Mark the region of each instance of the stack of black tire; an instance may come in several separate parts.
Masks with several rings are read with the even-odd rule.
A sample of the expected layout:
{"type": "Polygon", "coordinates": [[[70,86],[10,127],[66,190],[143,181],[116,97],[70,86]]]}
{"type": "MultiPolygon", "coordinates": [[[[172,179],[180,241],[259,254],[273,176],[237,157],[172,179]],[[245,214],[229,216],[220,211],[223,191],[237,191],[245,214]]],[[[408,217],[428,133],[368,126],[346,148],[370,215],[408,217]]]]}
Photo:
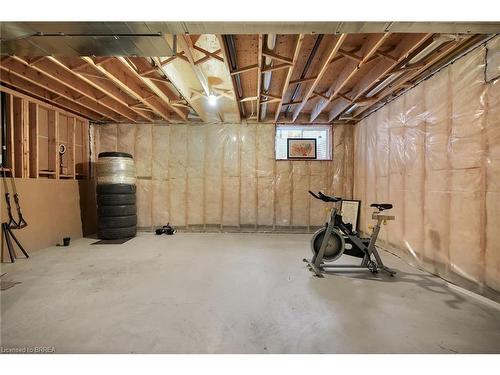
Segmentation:
{"type": "Polygon", "coordinates": [[[111,240],[128,238],[136,236],[137,231],[137,221],[135,171],[131,154],[119,152],[104,152],[99,154],[97,166],[97,182],[98,230],[98,239],[111,240]]]}

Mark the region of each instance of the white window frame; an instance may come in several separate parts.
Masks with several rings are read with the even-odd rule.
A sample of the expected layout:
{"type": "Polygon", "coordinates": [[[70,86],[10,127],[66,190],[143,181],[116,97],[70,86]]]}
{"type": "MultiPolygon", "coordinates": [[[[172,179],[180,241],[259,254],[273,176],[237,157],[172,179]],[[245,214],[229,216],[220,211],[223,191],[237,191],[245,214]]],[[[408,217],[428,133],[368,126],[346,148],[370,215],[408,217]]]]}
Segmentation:
{"type": "Polygon", "coordinates": [[[293,128],[294,127],[300,128],[302,130],[308,127],[314,127],[329,128],[329,158],[323,159],[312,159],[308,161],[333,161],[333,126],[329,124],[296,124],[276,123],[275,125],[274,138],[275,136],[274,143],[274,157],[275,161],[298,161],[296,160],[285,158],[287,157],[278,159],[276,153],[276,138],[277,132],[279,127],[293,128]]]}

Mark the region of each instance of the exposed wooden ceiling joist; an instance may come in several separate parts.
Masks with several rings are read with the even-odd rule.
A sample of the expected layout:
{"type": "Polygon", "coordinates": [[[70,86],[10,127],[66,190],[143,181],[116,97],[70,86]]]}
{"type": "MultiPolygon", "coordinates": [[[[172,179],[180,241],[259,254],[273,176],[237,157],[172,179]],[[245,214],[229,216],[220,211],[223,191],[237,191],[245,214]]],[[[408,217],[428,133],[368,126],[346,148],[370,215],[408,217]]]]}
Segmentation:
{"type": "MultiPolygon", "coordinates": [[[[174,55],[139,57],[135,56],[65,57],[41,56],[29,57],[5,56],[0,62],[3,83],[9,87],[19,84],[19,90],[71,111],[80,110],[83,115],[95,121],[114,122],[148,122],[165,120],[174,123],[200,119],[205,122],[223,121],[234,122],[243,119],[270,120],[290,122],[330,122],[337,119],[357,121],[418,82],[432,68],[448,61],[471,40],[480,36],[440,35],[425,33],[403,33],[389,32],[357,34],[325,34],[320,36],[276,34],[268,44],[266,34],[230,35],[178,35],[181,52],[174,51],[174,55]],[[206,98],[213,94],[217,99],[217,106],[211,106],[206,98]],[[287,114],[282,116],[283,105],[287,106],[287,114]]],[[[166,40],[174,50],[174,37],[165,35],[166,40]]]]}
{"type": "Polygon", "coordinates": [[[297,106],[294,110],[292,118],[292,122],[296,122],[295,121],[309,99],[330,65],[332,59],[334,58],[348,34],[342,34],[337,37],[336,41],[326,48],[330,48],[328,49],[327,56],[324,61],[320,68],[316,78],[309,86],[307,91],[302,100],[301,104],[297,106]]]}
{"type": "Polygon", "coordinates": [[[103,74],[119,87],[144,105],[165,120],[170,122],[170,115],[165,110],[155,103],[150,100],[152,95],[145,93],[143,89],[128,76],[118,69],[113,61],[104,63],[95,63],[93,58],[88,57],[82,57],[83,60],[103,74]]]}
{"type": "MultiPolygon", "coordinates": [[[[361,57],[359,59],[351,59],[345,66],[336,79],[327,91],[328,98],[322,98],[315,106],[310,117],[310,122],[313,122],[320,113],[326,108],[333,98],[341,92],[345,86],[355,75],[360,70],[361,66],[369,60],[385,41],[390,36],[389,32],[384,34],[372,34],[363,44],[360,51],[361,57]]],[[[345,51],[341,51],[342,55],[350,54],[345,51]]]]}
{"type": "MultiPolygon", "coordinates": [[[[351,106],[351,104],[368,92],[371,86],[378,81],[394,68],[398,63],[406,58],[411,52],[415,50],[432,37],[432,34],[410,34],[404,36],[399,43],[390,54],[396,60],[390,59],[380,59],[368,72],[364,72],[364,74],[351,91],[350,95],[344,97],[338,93],[335,99],[335,102],[328,115],[331,121],[338,117],[351,106]]],[[[387,51],[386,55],[389,55],[387,51]]]]}
{"type": "MultiPolygon", "coordinates": [[[[124,118],[133,122],[137,122],[137,114],[129,108],[117,102],[106,92],[96,87],[92,82],[81,76],[78,72],[74,72],[54,57],[49,56],[44,59],[37,60],[36,69],[43,72],[58,81],[62,83],[66,82],[72,85],[70,86],[90,99],[94,100],[118,114],[124,118]]],[[[33,60],[28,62],[33,66],[33,60]]]]}
{"type": "Polygon", "coordinates": [[[156,83],[149,78],[143,75],[139,74],[129,61],[128,61],[123,57],[117,57],[118,61],[128,68],[132,75],[136,76],[140,80],[155,94],[160,98],[162,102],[172,109],[181,119],[185,121],[187,120],[187,116],[184,111],[175,106],[171,105],[171,99],[158,87],[156,83]]]}
{"type": "Polygon", "coordinates": [[[105,119],[118,122],[120,121],[120,117],[115,113],[107,108],[100,105],[96,99],[91,99],[87,97],[67,83],[66,84],[54,79],[26,63],[22,59],[15,57],[2,58],[0,65],[1,69],[18,76],[33,84],[43,88],[57,95],[82,106],[99,115],[99,120],[105,119]]]}
{"type": "MultiPolygon", "coordinates": [[[[84,81],[112,99],[117,103],[117,107],[122,111],[129,114],[131,116],[135,116],[136,119],[140,119],[147,122],[151,122],[154,118],[149,114],[145,114],[143,111],[137,110],[129,105],[130,103],[127,102],[123,92],[121,91],[111,82],[107,78],[97,74],[94,75],[88,72],[72,69],[68,62],[61,58],[47,57],[49,59],[60,65],[84,81]]],[[[85,66],[88,66],[86,62],[84,62],[85,66]]]]}
{"type": "Polygon", "coordinates": [[[366,106],[355,111],[353,117],[362,117],[367,113],[373,111],[373,108],[381,105],[391,96],[399,90],[413,86],[412,80],[441,60],[460,45],[466,45],[482,39],[473,37],[468,40],[463,41],[457,40],[451,40],[441,45],[434,51],[417,63],[410,65],[411,69],[404,70],[403,68],[397,69],[398,73],[404,73],[377,94],[377,101],[369,106],[366,106]]]}
{"type": "Polygon", "coordinates": [[[281,111],[283,104],[283,100],[286,93],[290,84],[291,84],[290,80],[292,76],[293,70],[298,59],[300,50],[304,39],[304,35],[300,33],[297,38],[294,49],[293,56],[291,60],[291,64],[288,68],[287,74],[281,91],[280,99],[276,107],[275,116],[274,114],[274,119],[276,122],[281,111]]]}
{"type": "Polygon", "coordinates": [[[233,101],[233,105],[235,112],[237,115],[238,122],[241,122],[242,117],[241,114],[241,109],[239,103],[239,97],[237,93],[235,78],[229,64],[227,48],[224,39],[221,35],[217,35],[218,42],[221,48],[221,52],[224,61],[224,65],[226,69],[226,73],[228,73],[231,79],[232,93],[233,101]]]}
{"type": "Polygon", "coordinates": [[[52,91],[45,89],[42,85],[34,83],[22,77],[21,77],[2,69],[0,72],[0,81],[4,84],[9,86],[17,91],[36,98],[47,103],[66,110],[75,114],[85,117],[90,120],[97,121],[107,121],[107,119],[100,114],[95,112],[84,106],[52,92],[52,91]]]}
{"type": "MultiPolygon", "coordinates": [[[[194,48],[195,44],[189,35],[178,35],[177,40],[184,53],[188,60],[190,65],[203,89],[206,97],[207,97],[211,94],[209,81],[201,69],[199,65],[197,65],[193,53],[194,48]]],[[[219,121],[223,121],[222,113],[218,112],[219,121]]]]}
{"type": "Polygon", "coordinates": [[[262,78],[262,74],[263,50],[263,42],[264,34],[263,36],[262,34],[258,36],[258,46],[257,57],[258,61],[257,63],[258,67],[257,72],[257,98],[256,117],[258,122],[260,121],[260,117],[261,107],[260,103],[261,101],[261,94],[262,78]]]}

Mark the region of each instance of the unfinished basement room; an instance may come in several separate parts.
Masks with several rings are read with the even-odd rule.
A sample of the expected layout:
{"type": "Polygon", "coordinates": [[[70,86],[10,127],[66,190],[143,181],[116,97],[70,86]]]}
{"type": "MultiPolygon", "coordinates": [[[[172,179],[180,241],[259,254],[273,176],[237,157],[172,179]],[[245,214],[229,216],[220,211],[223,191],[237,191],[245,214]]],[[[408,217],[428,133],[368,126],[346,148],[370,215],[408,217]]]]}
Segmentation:
{"type": "Polygon", "coordinates": [[[302,22],[108,21],[55,22],[2,21],[1,26],[0,86],[1,96],[1,203],[2,235],[0,347],[2,354],[435,354],[500,354],[500,22],[302,22]]]}

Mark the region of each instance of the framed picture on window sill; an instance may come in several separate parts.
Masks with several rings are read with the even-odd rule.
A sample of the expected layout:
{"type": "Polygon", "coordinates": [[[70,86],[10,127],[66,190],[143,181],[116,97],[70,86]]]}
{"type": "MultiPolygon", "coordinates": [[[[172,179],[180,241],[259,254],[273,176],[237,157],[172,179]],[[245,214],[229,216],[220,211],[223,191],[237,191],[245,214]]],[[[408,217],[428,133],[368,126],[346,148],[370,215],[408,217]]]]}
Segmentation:
{"type": "Polygon", "coordinates": [[[292,160],[313,160],[317,159],[317,153],[316,138],[287,138],[287,159],[292,160]]]}

